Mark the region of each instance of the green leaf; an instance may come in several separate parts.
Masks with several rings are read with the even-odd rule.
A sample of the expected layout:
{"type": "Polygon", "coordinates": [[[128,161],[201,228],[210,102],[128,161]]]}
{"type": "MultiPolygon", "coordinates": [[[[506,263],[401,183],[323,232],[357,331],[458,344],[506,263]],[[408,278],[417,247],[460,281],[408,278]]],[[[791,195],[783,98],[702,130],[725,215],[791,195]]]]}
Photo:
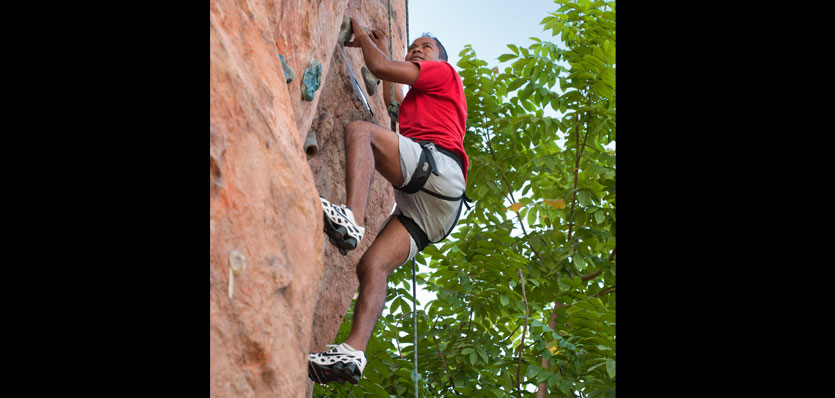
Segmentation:
{"type": "Polygon", "coordinates": [[[616,365],[615,360],[611,358],[607,358],[606,361],[606,368],[608,375],[612,378],[614,378],[616,373],[615,369],[616,365]]]}
{"type": "Polygon", "coordinates": [[[603,211],[596,211],[594,214],[595,221],[599,224],[604,222],[606,217],[603,211]]]}
{"type": "Polygon", "coordinates": [[[482,184],[476,189],[477,198],[484,198],[489,189],[488,185],[482,184]]]}
{"type": "Polygon", "coordinates": [[[479,349],[475,351],[479,354],[479,355],[485,364],[489,363],[487,353],[482,350],[479,349]]]}
{"type": "Polygon", "coordinates": [[[500,297],[500,299],[502,306],[507,306],[509,303],[509,299],[506,294],[501,294],[500,297]]]}
{"type": "Polygon", "coordinates": [[[585,261],[582,257],[581,255],[575,254],[573,257],[573,263],[578,271],[582,271],[585,269],[586,265],[585,261]]]}
{"type": "Polygon", "coordinates": [[[586,370],[586,373],[590,373],[597,368],[606,364],[605,362],[602,362],[600,363],[590,367],[586,370]]]}
{"type": "Polygon", "coordinates": [[[536,222],[537,218],[538,210],[539,209],[533,208],[527,213],[527,222],[529,226],[533,227],[533,226],[536,222]]]}
{"type": "Polygon", "coordinates": [[[555,373],[554,373],[549,377],[548,382],[548,386],[549,388],[552,387],[561,381],[562,377],[559,375],[555,373]]]}
{"type": "Polygon", "coordinates": [[[570,394],[571,381],[563,379],[559,381],[559,390],[565,394],[570,394]]]}
{"type": "Polygon", "coordinates": [[[584,207],[590,206],[591,202],[590,195],[585,191],[578,191],[577,196],[579,203],[584,207]]]}
{"type": "Polygon", "coordinates": [[[543,369],[537,374],[536,379],[535,379],[537,383],[541,383],[548,379],[553,373],[545,369],[543,369]]]}
{"type": "Polygon", "coordinates": [[[511,54],[503,54],[498,57],[498,61],[501,62],[505,62],[511,59],[517,58],[517,55],[511,54]]]}
{"type": "Polygon", "coordinates": [[[523,85],[524,83],[528,81],[528,80],[524,78],[520,78],[515,80],[508,86],[507,91],[509,92],[517,89],[523,85]]]}
{"type": "Polygon", "coordinates": [[[532,365],[534,364],[528,366],[525,376],[526,378],[531,379],[533,378],[540,372],[542,368],[536,365],[532,365]]]}

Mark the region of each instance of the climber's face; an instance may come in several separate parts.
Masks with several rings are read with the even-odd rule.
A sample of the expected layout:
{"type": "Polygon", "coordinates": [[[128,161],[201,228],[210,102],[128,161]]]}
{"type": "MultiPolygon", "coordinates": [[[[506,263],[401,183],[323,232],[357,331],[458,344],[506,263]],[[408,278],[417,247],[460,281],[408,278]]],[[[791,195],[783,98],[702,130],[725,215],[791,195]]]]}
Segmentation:
{"type": "Polygon", "coordinates": [[[435,39],[428,37],[421,37],[416,39],[409,48],[406,58],[407,61],[439,61],[440,59],[439,55],[440,49],[435,39]]]}

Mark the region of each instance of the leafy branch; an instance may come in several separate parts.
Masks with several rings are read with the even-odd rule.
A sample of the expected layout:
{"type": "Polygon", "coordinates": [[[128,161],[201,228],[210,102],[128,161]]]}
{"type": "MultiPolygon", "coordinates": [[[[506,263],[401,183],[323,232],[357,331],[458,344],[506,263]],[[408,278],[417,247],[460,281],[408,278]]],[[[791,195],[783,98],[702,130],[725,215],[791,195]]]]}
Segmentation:
{"type": "Polygon", "coordinates": [[[529,310],[528,303],[525,291],[525,279],[521,270],[518,270],[517,273],[521,280],[522,293],[525,306],[525,321],[521,337],[521,341],[519,347],[518,360],[517,364],[516,379],[516,384],[518,397],[521,398],[520,379],[520,372],[521,368],[522,356],[524,349],[524,344],[527,327],[529,316],[529,310]]]}
{"type": "Polygon", "coordinates": [[[455,384],[448,366],[443,353],[440,348],[436,337],[434,331],[436,327],[437,321],[437,316],[432,328],[433,332],[432,334],[435,347],[441,359],[443,367],[446,372],[452,388],[456,395],[461,395],[455,388],[455,384]]]}

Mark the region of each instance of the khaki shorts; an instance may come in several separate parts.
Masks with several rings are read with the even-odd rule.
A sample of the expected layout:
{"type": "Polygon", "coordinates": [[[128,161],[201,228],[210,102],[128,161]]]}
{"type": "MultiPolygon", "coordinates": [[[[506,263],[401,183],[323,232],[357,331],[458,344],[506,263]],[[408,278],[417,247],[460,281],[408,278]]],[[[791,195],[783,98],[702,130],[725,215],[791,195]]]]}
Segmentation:
{"type": "MultiPolygon", "coordinates": [[[[393,217],[401,214],[412,219],[426,234],[430,242],[436,242],[445,237],[457,221],[461,210],[461,200],[453,201],[438,198],[422,191],[409,194],[399,190],[394,190],[396,207],[386,223],[393,217]]],[[[465,180],[460,166],[454,159],[438,151],[431,143],[429,149],[435,161],[439,175],[431,174],[423,188],[432,192],[449,197],[458,197],[462,195],[465,189],[465,180]]],[[[404,183],[400,188],[405,187],[410,181],[415,172],[423,148],[418,143],[399,134],[399,145],[401,170],[404,177],[404,183]]],[[[416,241],[410,236],[410,252],[404,263],[415,257],[418,253],[416,241]]]]}

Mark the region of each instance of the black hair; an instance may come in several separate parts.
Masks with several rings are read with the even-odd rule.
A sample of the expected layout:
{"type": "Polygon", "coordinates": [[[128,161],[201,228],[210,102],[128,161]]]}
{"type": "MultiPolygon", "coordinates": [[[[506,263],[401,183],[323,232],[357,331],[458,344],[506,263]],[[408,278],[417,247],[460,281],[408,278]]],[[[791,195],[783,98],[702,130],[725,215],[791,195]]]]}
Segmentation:
{"type": "Polygon", "coordinates": [[[419,38],[425,37],[434,39],[438,45],[439,47],[439,58],[443,60],[444,61],[448,61],[448,58],[447,53],[444,47],[437,37],[434,36],[429,33],[425,32],[419,38]]]}

